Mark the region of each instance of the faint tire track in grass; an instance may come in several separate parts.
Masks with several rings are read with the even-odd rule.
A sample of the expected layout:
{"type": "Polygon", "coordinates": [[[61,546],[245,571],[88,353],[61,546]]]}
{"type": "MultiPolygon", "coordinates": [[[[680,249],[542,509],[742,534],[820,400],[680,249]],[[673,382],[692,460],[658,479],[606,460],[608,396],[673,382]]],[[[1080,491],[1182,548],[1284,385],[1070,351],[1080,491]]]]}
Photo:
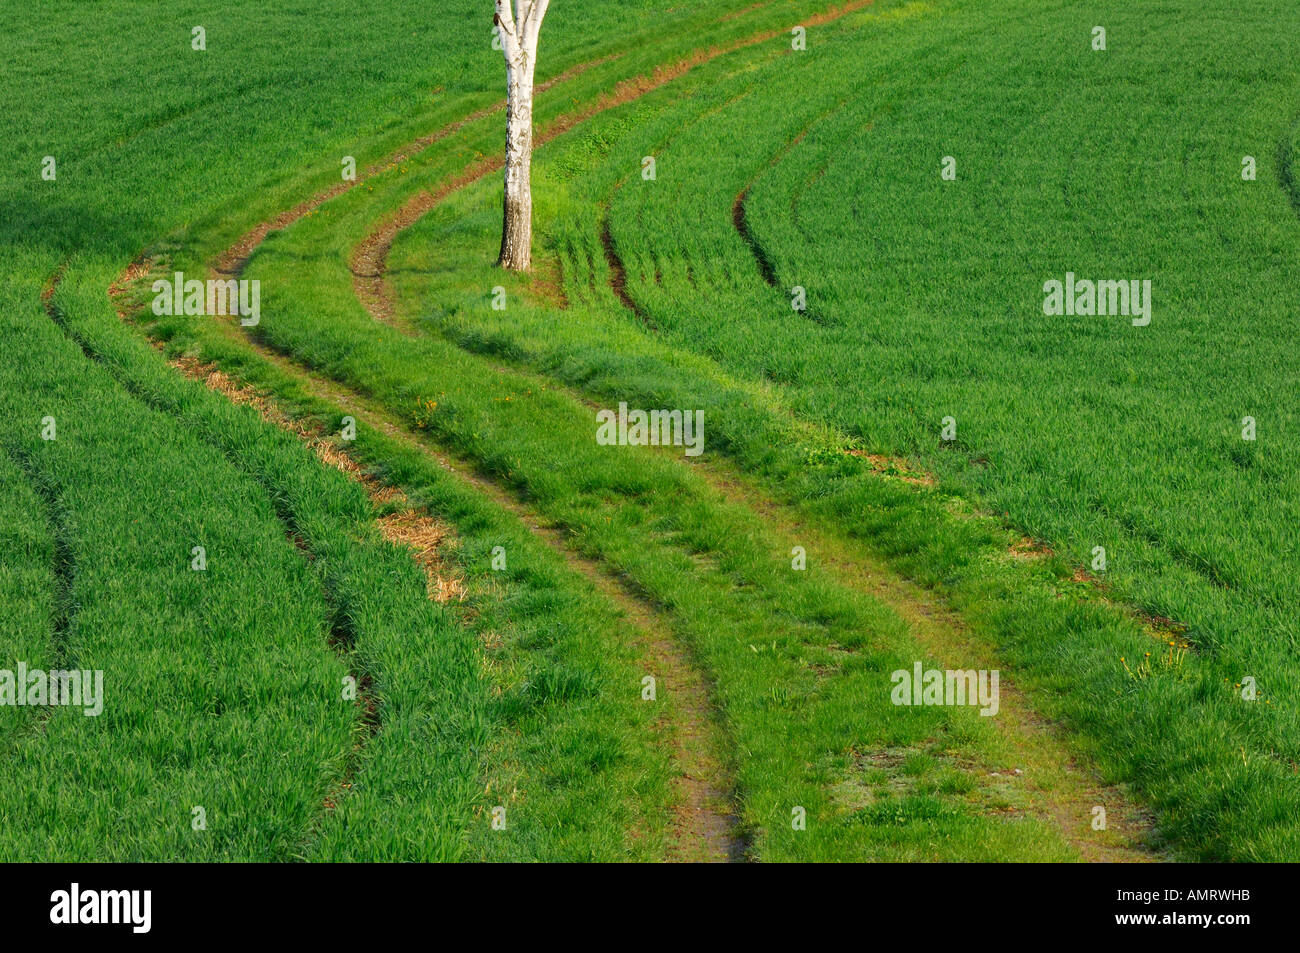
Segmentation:
{"type": "MultiPolygon", "coordinates": [[[[347,664],[357,686],[357,722],[354,730],[355,744],[346,757],[341,776],[321,806],[321,811],[332,810],[336,801],[351,785],[351,779],[363,754],[366,741],[378,732],[380,706],[372,690],[370,674],[359,664],[355,649],[355,634],[335,588],[326,574],[317,574],[328,615],[323,621],[329,632],[327,643],[340,660],[347,664]]],[[[62,272],[53,275],[42,295],[47,317],[80,348],[87,359],[105,366],[125,389],[145,405],[164,414],[171,410],[104,362],[99,354],[69,326],[53,300],[62,272]]],[[[60,655],[66,655],[72,616],[71,599],[73,567],[71,552],[60,524],[56,523],[56,576],[60,581],[60,604],[65,606],[55,617],[56,661],[61,665],[71,664],[60,655]],[[60,644],[65,647],[61,653],[57,651],[60,644]]],[[[285,538],[291,543],[300,560],[310,569],[317,555],[299,528],[292,512],[286,511],[278,494],[263,483],[274,512],[282,525],[285,538]]],[[[202,438],[238,467],[238,459],[231,457],[221,445],[201,433],[202,438]]]]}
{"type": "MultiPolygon", "coordinates": [[[[53,546],[52,572],[55,583],[55,597],[51,622],[52,667],[64,668],[73,664],[73,636],[77,608],[74,596],[74,582],[76,574],[75,549],[72,530],[68,524],[68,517],[60,502],[57,489],[35,469],[30,459],[15,447],[10,449],[10,455],[27,475],[33,489],[42,500],[50,527],[53,546]]],[[[41,297],[47,313],[54,320],[55,312],[52,301],[62,274],[61,268],[47,282],[41,297]]]]}
{"type": "MultiPolygon", "coordinates": [[[[53,668],[57,630],[65,611],[60,605],[60,582],[56,568],[58,559],[54,535],[56,531],[46,501],[36,487],[35,475],[28,471],[29,464],[5,445],[0,443],[0,604],[7,608],[6,626],[0,633],[0,667],[11,668],[17,661],[26,661],[31,668],[53,668]]],[[[7,710],[0,726],[0,749],[6,748],[11,740],[22,735],[31,723],[27,717],[10,717],[7,710]]]]}
{"type": "MultiPolygon", "coordinates": [[[[31,669],[43,668],[48,671],[68,669],[75,664],[72,649],[76,610],[73,592],[76,571],[74,534],[59,500],[57,488],[35,467],[29,455],[17,447],[0,444],[0,466],[10,467],[25,479],[29,502],[39,509],[48,533],[40,533],[48,544],[48,631],[44,654],[36,654],[37,646],[16,644],[12,648],[26,650],[23,654],[0,661],[0,667],[8,668],[18,662],[26,663],[31,669]]],[[[39,729],[53,709],[39,708],[0,733],[0,741],[6,745],[17,736],[39,729]]],[[[6,581],[18,576],[17,566],[6,574],[6,581]]],[[[5,501],[6,505],[22,501],[16,488],[14,499],[5,501]]],[[[12,611],[21,619],[22,609],[15,606],[12,611]]],[[[26,691],[26,686],[19,684],[15,690],[26,691]]],[[[5,592],[16,597],[17,592],[5,592]]]]}
{"type": "MultiPolygon", "coordinates": [[[[56,287],[32,277],[6,288],[5,331],[12,349],[3,441],[47,484],[64,543],[61,571],[73,600],[59,625],[71,636],[63,659],[30,655],[42,669],[70,663],[103,677],[102,708],[51,705],[41,734],[26,738],[4,757],[4,813],[22,820],[7,827],[0,849],[7,859],[280,859],[305,825],[348,727],[345,713],[309,689],[327,684],[338,668],[328,648],[313,641],[323,609],[310,580],[302,578],[268,507],[239,473],[175,423],[132,396],[105,365],[91,360],[58,319],[100,344],[79,303],[99,300],[97,280],[78,280],[70,268],[56,287]],[[191,573],[190,547],[198,542],[220,557],[210,573],[191,573]],[[209,829],[191,828],[191,805],[207,808],[209,829]],[[240,583],[271,578],[284,599],[267,598],[264,587],[240,583]],[[257,644],[275,645],[280,672],[269,657],[247,650],[257,644]],[[44,414],[57,421],[58,433],[40,434],[44,414]],[[281,692],[284,677],[309,690],[281,692]]],[[[62,273],[55,262],[43,262],[39,274],[62,273]]],[[[108,334],[126,338],[105,311],[108,334]]],[[[49,541],[44,562],[53,564],[55,548],[49,541]]]]}

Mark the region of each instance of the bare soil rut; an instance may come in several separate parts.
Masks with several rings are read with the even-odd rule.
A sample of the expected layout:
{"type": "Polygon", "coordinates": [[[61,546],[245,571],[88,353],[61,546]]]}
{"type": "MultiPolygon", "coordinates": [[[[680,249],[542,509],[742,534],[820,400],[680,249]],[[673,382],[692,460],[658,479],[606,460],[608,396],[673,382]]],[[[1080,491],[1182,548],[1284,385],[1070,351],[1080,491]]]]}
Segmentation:
{"type": "MultiPolygon", "coordinates": [[[[504,157],[493,156],[479,162],[431,192],[419,192],[393,215],[381,222],[354,251],[351,266],[357,296],[377,320],[390,322],[394,310],[383,279],[387,257],[396,236],[419,220],[452,193],[503,167],[504,157]]],[[[649,73],[622,81],[611,91],[597,99],[557,118],[534,136],[534,148],[539,148],[580,124],[609,110],[632,102],[697,68],[730,53],[751,47],[787,34],[789,29],[765,31],[728,43],[701,49],[674,63],[661,65],[649,73]]],[[[844,4],[805,18],[800,25],[810,27],[826,24],[870,6],[873,0],[851,0],[844,4]]]]}
{"type": "MultiPolygon", "coordinates": [[[[453,135],[472,123],[504,110],[506,104],[503,100],[475,111],[442,127],[434,132],[416,139],[384,159],[360,172],[355,179],[342,181],[270,219],[260,223],[246,233],[216,260],[215,270],[224,275],[236,275],[241,272],[254,251],[271,232],[285,228],[330,200],[362,184],[376,175],[405,161],[453,135]]],[[[578,64],[537,86],[539,93],[572,79],[591,69],[619,59],[621,53],[578,64]]]]}

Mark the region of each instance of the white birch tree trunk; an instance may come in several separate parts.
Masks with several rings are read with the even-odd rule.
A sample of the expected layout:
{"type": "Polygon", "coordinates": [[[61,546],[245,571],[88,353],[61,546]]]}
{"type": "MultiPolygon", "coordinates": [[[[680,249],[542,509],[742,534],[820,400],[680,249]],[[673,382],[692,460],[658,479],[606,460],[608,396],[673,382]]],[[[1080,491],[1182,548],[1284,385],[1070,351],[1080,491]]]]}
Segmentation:
{"type": "Polygon", "coordinates": [[[511,10],[511,0],[495,0],[494,23],[499,35],[507,69],[507,126],[503,205],[503,229],[498,265],[511,270],[522,271],[528,269],[531,259],[532,215],[531,183],[532,123],[535,64],[539,33],[549,0],[514,0],[515,10],[511,10]]]}

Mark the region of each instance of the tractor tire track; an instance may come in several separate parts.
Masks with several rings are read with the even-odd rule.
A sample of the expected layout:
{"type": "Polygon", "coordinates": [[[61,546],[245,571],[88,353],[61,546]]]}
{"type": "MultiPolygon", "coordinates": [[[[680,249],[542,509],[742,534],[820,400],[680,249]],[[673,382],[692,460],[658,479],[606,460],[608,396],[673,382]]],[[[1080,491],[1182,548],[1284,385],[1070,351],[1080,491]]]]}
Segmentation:
{"type": "MultiPolygon", "coordinates": [[[[76,665],[74,647],[78,606],[76,595],[77,562],[76,557],[76,534],[62,501],[60,489],[52,479],[39,468],[29,452],[16,445],[0,444],[0,452],[9,458],[26,479],[49,527],[49,536],[52,548],[50,570],[52,600],[49,624],[49,671],[66,670],[76,665]]],[[[23,723],[21,731],[24,735],[42,731],[54,710],[52,705],[37,710],[31,721],[23,723]]],[[[41,300],[48,314],[52,314],[52,298],[62,277],[64,265],[60,267],[47,282],[41,293],[41,300]]]]}
{"type": "MultiPolygon", "coordinates": [[[[1168,859],[1148,846],[1155,825],[1152,816],[1122,788],[1104,783],[1070,753],[1058,727],[1038,713],[1029,699],[1004,672],[1000,684],[999,728],[1030,767],[1022,777],[1041,809],[1085,862],[1150,862],[1168,859]],[[1108,826],[1104,832],[1091,830],[1092,808],[1105,807],[1108,826]],[[1055,785],[1045,774],[1056,767],[1055,785]]],[[[789,507],[764,494],[728,462],[693,463],[695,469],[724,499],[752,510],[787,543],[805,545],[839,585],[870,595],[894,611],[903,620],[916,643],[947,668],[999,668],[996,647],[980,639],[960,615],[945,605],[939,596],[891,570],[884,560],[837,532],[812,525],[789,507]]]]}
{"type": "MultiPolygon", "coordinates": [[[[52,668],[67,668],[73,664],[73,645],[76,617],[78,608],[75,596],[75,583],[77,572],[73,531],[56,487],[38,471],[31,459],[17,448],[9,448],[9,455],[28,477],[34,491],[45,507],[54,550],[52,568],[55,598],[51,623],[51,648],[52,668]]],[[[48,281],[40,296],[48,314],[53,318],[55,312],[52,300],[63,273],[63,266],[48,281]]]]}
{"type": "MultiPolygon", "coordinates": [[[[689,709],[676,746],[685,812],[679,820],[682,836],[674,846],[674,859],[689,859],[690,844],[708,844],[707,855],[742,858],[745,844],[731,833],[735,820],[715,808],[728,798],[717,779],[721,762],[719,744],[707,736],[713,716],[706,681],[694,670],[668,631],[670,621],[623,578],[613,578],[602,563],[573,552],[562,530],[466,462],[436,448],[383,408],[344,385],[303,368],[291,358],[243,335],[231,325],[226,325],[232,334],[313,394],[430,457],[512,513],[579,572],[622,607],[649,647],[651,659],[682,692],[683,678],[691,683],[685,693],[689,709]]],[[[1153,827],[1152,819],[1122,788],[1102,783],[1068,751],[1057,727],[1039,715],[1012,679],[1002,677],[999,726],[1020,759],[1019,765],[997,765],[1000,774],[1027,789],[1035,814],[1054,826],[1084,862],[1153,862],[1166,858],[1145,846],[1153,827]],[[1104,833],[1091,830],[1092,808],[1104,806],[1109,824],[1104,833]]],[[[858,546],[846,553],[845,541],[808,524],[787,506],[762,493],[727,464],[689,464],[724,501],[752,512],[786,542],[803,544],[822,562],[837,584],[868,595],[891,608],[901,618],[920,647],[949,668],[998,668],[995,650],[978,639],[961,618],[932,593],[892,572],[884,563],[858,546]]],[[[493,365],[499,372],[533,379],[528,373],[493,365]]],[[[597,405],[579,395],[571,395],[592,409],[597,405]]]]}
{"type": "MultiPolygon", "coordinates": [[[[434,190],[417,193],[395,213],[384,220],[356,247],[350,263],[357,296],[376,319],[391,324],[394,310],[384,278],[388,254],[397,235],[414,224],[451,194],[504,167],[504,157],[491,156],[473,165],[434,190]]],[[[613,90],[581,108],[558,117],[534,135],[534,149],[539,148],[591,118],[645,96],[690,72],[723,56],[758,45],[787,34],[788,28],[760,32],[745,38],[699,50],[674,63],[659,66],[650,72],[618,83],[613,90]]],[[[874,0],[852,0],[845,4],[806,18],[800,25],[810,27],[829,23],[869,6],[874,0]]]]}
{"type": "MultiPolygon", "coordinates": [[[[542,516],[502,486],[478,473],[470,462],[456,458],[418,436],[386,410],[334,380],[321,377],[285,355],[246,335],[229,321],[220,324],[229,338],[250,349],[309,393],[377,431],[428,458],[516,517],[531,533],[619,608],[638,638],[648,671],[655,672],[660,685],[667,688],[673,701],[674,723],[662,727],[670,735],[677,772],[678,807],[673,818],[669,859],[683,861],[744,861],[748,845],[739,833],[734,806],[734,787],[727,759],[727,747],[711,701],[711,687],[674,636],[668,615],[642,596],[629,581],[599,561],[579,554],[569,545],[564,529],[542,516]]],[[[304,439],[302,430],[281,412],[273,410],[264,416],[267,421],[304,439]]],[[[346,469],[360,473],[360,467],[349,459],[346,469]]]]}
{"type": "MultiPolygon", "coordinates": [[[[355,179],[343,181],[282,212],[274,218],[260,223],[246,233],[217,259],[214,269],[224,276],[238,276],[255,250],[270,233],[287,227],[332,199],[347,192],[386,170],[412,158],[470,125],[505,109],[506,101],[502,100],[471,113],[415,140],[359,173],[355,179]]],[[[577,77],[589,70],[619,59],[623,54],[617,53],[576,65],[538,85],[535,91],[539,93],[577,77]]]]}
{"type": "Polygon", "coordinates": [[[609,272],[609,285],[611,290],[625,309],[651,330],[655,330],[656,326],[650,317],[635,301],[627,291],[627,275],[626,268],[617,250],[611,228],[608,205],[606,205],[601,215],[601,243],[609,272]]]}
{"type": "Polygon", "coordinates": [[[737,193],[732,208],[732,221],[734,228],[753,254],[761,277],[772,288],[779,287],[775,265],[770,256],[758,241],[749,224],[746,204],[753,188],[765,174],[774,169],[803,142],[812,128],[822,122],[845,105],[844,100],[807,122],[796,136],[782,146],[737,193]]]}

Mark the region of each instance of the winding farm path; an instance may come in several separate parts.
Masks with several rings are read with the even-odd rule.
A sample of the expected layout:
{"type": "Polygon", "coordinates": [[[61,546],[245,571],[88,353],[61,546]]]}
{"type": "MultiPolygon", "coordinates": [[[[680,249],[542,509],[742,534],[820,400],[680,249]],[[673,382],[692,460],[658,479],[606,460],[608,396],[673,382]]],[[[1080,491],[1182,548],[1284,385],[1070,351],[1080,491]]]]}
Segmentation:
{"type": "MultiPolygon", "coordinates": [[[[672,699],[671,722],[662,726],[676,761],[680,810],[673,823],[670,857],[684,860],[738,860],[746,857],[746,843],[738,830],[726,735],[718,720],[708,680],[673,630],[671,613],[643,596],[607,564],[577,552],[562,531],[510,488],[481,474],[371,399],[249,336],[233,322],[223,323],[223,334],[276,367],[308,392],[433,460],[512,515],[622,611],[638,635],[640,652],[672,699]]],[[[1150,819],[1118,789],[1106,786],[1072,757],[1059,733],[1035,712],[1030,698],[1004,679],[999,727],[1018,759],[1016,769],[1035,811],[1055,826],[1083,860],[1094,861],[1141,861],[1161,859],[1140,845],[1149,832],[1150,819]],[[1092,805],[1106,805],[1110,830],[1100,838],[1089,826],[1092,805]]],[[[876,598],[902,617],[915,641],[938,659],[997,668],[995,647],[982,643],[966,624],[930,592],[900,576],[862,546],[823,527],[812,525],[797,511],[771,497],[752,480],[727,463],[692,464],[675,459],[704,478],[720,499],[758,514],[778,537],[807,546],[838,584],[876,598]]],[[[421,191],[373,227],[351,255],[350,266],[356,296],[374,318],[412,335],[419,332],[397,320],[383,274],[394,238],[453,193],[500,169],[500,157],[480,158],[430,191],[421,191]]],[[[472,113],[412,143],[348,181],[322,192],[254,227],[213,261],[213,273],[238,278],[265,238],[395,164],[451,138],[472,123],[502,110],[500,103],[472,113]]],[[[536,136],[539,147],[596,115],[638,98],[727,53],[770,40],[784,32],[768,30],[727,45],[702,49],[685,59],[623,81],[606,94],[555,119],[536,136]]],[[[637,309],[618,280],[623,270],[611,241],[605,242],[615,292],[628,308],[637,309]]],[[[805,26],[825,23],[867,6],[870,0],[856,0],[804,21],[805,26]]],[[[236,400],[238,394],[204,369],[192,365],[179,368],[236,400]]],[[[575,67],[539,87],[542,92],[615,58],[608,57],[575,67]]],[[[145,276],[148,267],[138,260],[129,267],[115,287],[123,288],[145,276]]],[[[742,191],[729,211],[742,235],[746,234],[742,191]]],[[[287,416],[269,410],[266,419],[310,441],[310,435],[295,430],[287,416]]],[[[546,385],[594,407],[585,396],[547,380],[546,385]]],[[[761,256],[756,254],[764,279],[772,280],[761,256]]],[[[508,367],[501,372],[528,377],[523,369],[508,367]]]]}

